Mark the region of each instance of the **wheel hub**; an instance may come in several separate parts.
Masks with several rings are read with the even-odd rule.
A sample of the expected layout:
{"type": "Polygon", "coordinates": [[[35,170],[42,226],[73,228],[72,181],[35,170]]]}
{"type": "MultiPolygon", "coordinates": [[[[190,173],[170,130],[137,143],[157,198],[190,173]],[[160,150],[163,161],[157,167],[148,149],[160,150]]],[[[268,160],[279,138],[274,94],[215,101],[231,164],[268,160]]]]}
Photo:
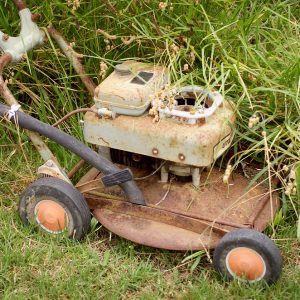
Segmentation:
{"type": "Polygon", "coordinates": [[[65,210],[61,205],[56,202],[52,200],[41,200],[35,207],[35,217],[38,224],[45,230],[51,233],[59,233],[63,231],[66,227],[68,223],[68,218],[67,214],[65,210]]]}
{"type": "Polygon", "coordinates": [[[226,265],[228,270],[233,277],[250,281],[257,281],[261,280],[264,276],[266,271],[266,266],[264,261],[260,254],[254,250],[246,247],[240,247],[232,249],[227,255],[226,258],[226,265]]]}

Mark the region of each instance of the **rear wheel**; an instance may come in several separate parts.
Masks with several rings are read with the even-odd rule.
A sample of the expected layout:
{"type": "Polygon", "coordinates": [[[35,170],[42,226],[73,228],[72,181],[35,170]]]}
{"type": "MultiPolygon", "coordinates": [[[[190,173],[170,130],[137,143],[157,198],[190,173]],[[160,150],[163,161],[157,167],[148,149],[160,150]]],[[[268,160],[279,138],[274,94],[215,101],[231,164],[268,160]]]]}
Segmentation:
{"type": "Polygon", "coordinates": [[[274,283],[280,276],[282,268],[282,259],[279,251],[274,242],[262,233],[249,229],[239,229],[226,234],[215,249],[213,262],[215,269],[225,276],[229,279],[236,279],[249,282],[255,282],[264,281],[269,284],[274,283]]]}
{"type": "Polygon", "coordinates": [[[62,180],[56,178],[46,177],[34,182],[22,193],[19,208],[20,216],[24,224],[32,223],[35,224],[40,228],[48,233],[55,234],[67,233],[68,236],[76,239],[80,239],[89,231],[91,217],[87,203],[81,193],[72,185],[62,180]]]}

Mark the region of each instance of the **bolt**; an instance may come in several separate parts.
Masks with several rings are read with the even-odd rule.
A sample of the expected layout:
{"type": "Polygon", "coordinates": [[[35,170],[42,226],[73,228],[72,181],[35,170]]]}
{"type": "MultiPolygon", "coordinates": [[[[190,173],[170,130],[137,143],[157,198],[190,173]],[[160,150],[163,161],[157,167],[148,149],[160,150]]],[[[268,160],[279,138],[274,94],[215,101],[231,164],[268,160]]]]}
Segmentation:
{"type": "Polygon", "coordinates": [[[179,160],[184,161],[185,159],[185,155],[181,153],[178,155],[179,160]]]}
{"type": "Polygon", "coordinates": [[[50,160],[46,162],[46,166],[51,167],[53,166],[53,162],[50,160]]]}
{"type": "Polygon", "coordinates": [[[157,148],[153,148],[152,151],[153,156],[154,155],[158,155],[159,151],[157,148]]]}
{"type": "Polygon", "coordinates": [[[132,156],[132,160],[136,162],[140,162],[142,160],[142,156],[139,154],[133,154],[132,156]]]}

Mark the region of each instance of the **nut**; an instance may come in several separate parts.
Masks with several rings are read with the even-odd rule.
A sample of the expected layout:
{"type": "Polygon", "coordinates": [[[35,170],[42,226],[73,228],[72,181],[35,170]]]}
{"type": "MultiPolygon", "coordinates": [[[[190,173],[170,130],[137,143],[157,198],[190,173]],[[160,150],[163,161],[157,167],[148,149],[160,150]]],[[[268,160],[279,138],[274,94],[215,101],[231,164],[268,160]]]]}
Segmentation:
{"type": "Polygon", "coordinates": [[[140,162],[142,159],[142,155],[138,154],[132,154],[132,160],[136,162],[140,162]]]}
{"type": "Polygon", "coordinates": [[[53,167],[53,162],[50,160],[46,162],[46,166],[51,167],[53,167]]]}
{"type": "Polygon", "coordinates": [[[157,148],[153,148],[152,151],[153,156],[154,155],[158,155],[159,151],[157,148]]]}
{"type": "Polygon", "coordinates": [[[185,155],[181,153],[178,155],[178,157],[180,161],[184,161],[185,159],[185,155]]]}

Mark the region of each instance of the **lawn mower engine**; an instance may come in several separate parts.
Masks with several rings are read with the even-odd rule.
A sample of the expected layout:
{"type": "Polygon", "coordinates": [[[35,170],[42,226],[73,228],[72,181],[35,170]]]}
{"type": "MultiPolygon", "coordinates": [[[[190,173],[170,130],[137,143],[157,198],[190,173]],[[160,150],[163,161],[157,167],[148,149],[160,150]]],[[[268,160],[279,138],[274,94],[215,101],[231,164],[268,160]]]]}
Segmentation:
{"type": "Polygon", "coordinates": [[[222,96],[217,92],[209,92],[197,86],[186,86],[177,90],[170,100],[170,93],[165,87],[168,82],[168,73],[163,67],[132,61],[127,61],[116,66],[114,72],[103,81],[95,90],[95,106],[101,118],[92,113],[86,113],[84,121],[84,136],[86,141],[99,146],[99,151],[109,159],[116,163],[139,168],[160,170],[160,182],[167,183],[171,177],[175,176],[179,179],[191,179],[195,186],[199,186],[201,172],[205,167],[210,167],[217,158],[221,156],[231,143],[233,135],[232,127],[235,118],[232,103],[223,100],[222,96]],[[149,114],[149,110],[155,115],[155,119],[149,114]]]}

